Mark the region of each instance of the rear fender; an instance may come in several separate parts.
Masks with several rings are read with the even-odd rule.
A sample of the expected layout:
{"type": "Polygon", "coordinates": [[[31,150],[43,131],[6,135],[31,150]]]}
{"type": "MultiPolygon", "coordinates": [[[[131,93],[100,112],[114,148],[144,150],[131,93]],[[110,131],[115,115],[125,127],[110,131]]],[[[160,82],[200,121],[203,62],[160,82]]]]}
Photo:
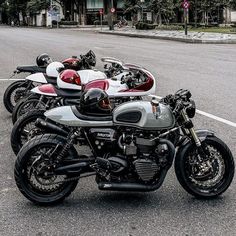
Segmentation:
{"type": "Polygon", "coordinates": [[[45,84],[35,87],[32,89],[31,90],[32,93],[38,94],[51,97],[57,97],[57,94],[55,89],[53,85],[49,84],[45,84]]]}
{"type": "Polygon", "coordinates": [[[43,73],[37,73],[30,75],[26,77],[26,81],[27,80],[38,83],[46,84],[47,82],[47,81],[43,73]]]}

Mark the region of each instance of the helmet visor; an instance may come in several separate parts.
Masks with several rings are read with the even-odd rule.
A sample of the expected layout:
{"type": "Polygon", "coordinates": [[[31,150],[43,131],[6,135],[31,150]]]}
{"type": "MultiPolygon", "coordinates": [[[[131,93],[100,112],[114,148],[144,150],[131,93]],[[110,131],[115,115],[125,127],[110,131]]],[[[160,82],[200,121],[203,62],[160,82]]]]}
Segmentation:
{"type": "Polygon", "coordinates": [[[105,110],[110,110],[111,108],[111,104],[109,98],[105,98],[99,102],[100,109],[101,108],[105,110]]]}

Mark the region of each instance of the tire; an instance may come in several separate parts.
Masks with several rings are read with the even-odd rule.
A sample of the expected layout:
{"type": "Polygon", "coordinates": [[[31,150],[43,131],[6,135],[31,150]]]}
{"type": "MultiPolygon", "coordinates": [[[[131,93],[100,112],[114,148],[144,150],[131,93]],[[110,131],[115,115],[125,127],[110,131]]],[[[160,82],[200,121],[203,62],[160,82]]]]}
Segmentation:
{"type": "Polygon", "coordinates": [[[43,109],[45,107],[45,103],[42,101],[40,105],[39,102],[39,97],[36,95],[31,95],[30,97],[23,99],[20,100],[16,105],[13,110],[12,115],[12,123],[14,124],[19,118],[21,116],[25,114],[33,109],[35,109],[36,105],[39,105],[39,109],[43,109]]]}
{"type": "Polygon", "coordinates": [[[23,95],[27,94],[26,93],[26,88],[28,87],[28,83],[26,81],[22,81],[16,81],[9,85],[5,91],[4,93],[3,100],[4,105],[7,111],[11,113],[13,112],[13,109],[16,104],[22,97],[18,97],[15,95],[13,94],[17,91],[24,91],[23,95]],[[13,96],[15,97],[12,97],[13,96]]]}
{"type": "MultiPolygon", "coordinates": [[[[210,185],[206,185],[207,181],[211,181],[214,180],[214,175],[211,179],[200,181],[190,177],[190,172],[188,168],[189,164],[188,160],[189,154],[195,150],[196,148],[195,144],[189,143],[181,149],[179,155],[177,155],[175,162],[175,172],[178,180],[182,187],[190,194],[198,198],[209,199],[214,198],[224,193],[228,188],[233,180],[235,168],[234,159],[230,150],[226,144],[218,138],[214,136],[215,137],[207,137],[202,143],[204,147],[208,147],[212,150],[216,150],[214,157],[216,159],[218,154],[218,160],[221,160],[221,165],[215,166],[215,167],[219,175],[219,170],[223,171],[219,177],[218,182],[215,181],[215,183],[210,185]]],[[[215,159],[214,162],[211,166],[216,165],[215,159]]],[[[215,180],[217,180],[216,175],[215,180]]]]}
{"type": "Polygon", "coordinates": [[[40,133],[39,129],[35,129],[35,127],[34,128],[33,124],[37,119],[38,118],[45,118],[44,113],[46,111],[42,110],[34,110],[29,113],[27,113],[20,117],[16,122],[13,127],[11,134],[11,145],[13,152],[14,152],[16,156],[25,142],[26,142],[31,138],[36,135],[39,135],[40,133]],[[33,129],[34,129],[36,130],[34,132],[33,129]],[[29,130],[24,130],[27,129],[29,130]],[[29,136],[30,134],[30,138],[29,136]]]}
{"type": "MultiPolygon", "coordinates": [[[[58,203],[62,201],[71,194],[74,190],[78,182],[79,181],[75,180],[69,182],[65,182],[59,185],[54,191],[50,191],[47,189],[47,185],[43,185],[44,187],[35,186],[32,182],[34,180],[40,185],[36,178],[41,178],[41,182],[44,178],[37,174],[39,173],[34,174],[34,179],[30,181],[28,176],[30,171],[35,171],[31,169],[32,165],[36,162],[37,165],[37,162],[35,158],[34,163],[32,163],[31,157],[35,155],[35,151],[40,148],[41,152],[45,149],[42,148],[55,148],[59,143],[65,145],[66,139],[60,136],[48,134],[44,135],[38,136],[29,141],[23,146],[18,155],[15,164],[14,174],[15,178],[16,184],[21,193],[28,199],[34,203],[41,205],[49,205],[58,203]],[[26,169],[30,167],[30,169],[26,169]]],[[[76,158],[77,154],[76,150],[72,147],[67,154],[71,158],[76,158]]],[[[42,159],[45,163],[46,158],[43,155],[42,159]]],[[[65,178],[69,178],[72,176],[65,176],[65,178]]],[[[41,154],[37,155],[42,156],[41,154]]]]}

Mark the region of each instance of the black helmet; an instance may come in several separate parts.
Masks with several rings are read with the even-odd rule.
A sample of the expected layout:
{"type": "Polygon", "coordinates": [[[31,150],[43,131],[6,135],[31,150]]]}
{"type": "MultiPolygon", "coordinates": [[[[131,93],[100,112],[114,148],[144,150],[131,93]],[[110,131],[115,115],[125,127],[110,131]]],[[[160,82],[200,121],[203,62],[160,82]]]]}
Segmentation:
{"type": "Polygon", "coordinates": [[[37,65],[41,67],[45,67],[51,63],[52,61],[51,57],[47,54],[45,53],[44,53],[40,55],[36,58],[36,61],[37,65]]]}
{"type": "Polygon", "coordinates": [[[82,112],[89,115],[90,114],[95,115],[93,114],[99,115],[103,115],[110,114],[112,109],[111,106],[109,99],[109,98],[106,92],[100,89],[97,88],[93,88],[89,90],[84,92],[81,97],[80,102],[80,108],[81,112],[82,112]]]}

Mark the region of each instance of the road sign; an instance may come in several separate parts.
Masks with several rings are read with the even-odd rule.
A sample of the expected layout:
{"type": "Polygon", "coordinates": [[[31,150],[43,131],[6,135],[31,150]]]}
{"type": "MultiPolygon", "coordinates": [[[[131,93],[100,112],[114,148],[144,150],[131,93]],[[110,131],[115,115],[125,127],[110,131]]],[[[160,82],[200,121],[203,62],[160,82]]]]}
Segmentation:
{"type": "Polygon", "coordinates": [[[99,12],[100,15],[103,15],[104,11],[103,13],[103,9],[100,9],[99,12]]]}
{"type": "Polygon", "coordinates": [[[191,4],[187,1],[185,1],[182,3],[182,7],[185,9],[189,9],[190,5],[191,4]]]}
{"type": "Polygon", "coordinates": [[[116,9],[115,11],[115,8],[112,8],[110,9],[111,13],[115,13],[116,9]]]}

